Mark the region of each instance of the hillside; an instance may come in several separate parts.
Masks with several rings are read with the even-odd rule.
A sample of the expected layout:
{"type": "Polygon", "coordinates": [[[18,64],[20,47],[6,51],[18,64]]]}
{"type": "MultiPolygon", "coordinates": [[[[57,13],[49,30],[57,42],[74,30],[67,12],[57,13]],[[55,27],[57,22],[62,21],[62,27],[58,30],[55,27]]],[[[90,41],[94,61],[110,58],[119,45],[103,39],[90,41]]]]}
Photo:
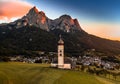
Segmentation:
{"type": "Polygon", "coordinates": [[[115,84],[113,83],[108,80],[95,76],[85,73],[77,71],[65,70],[61,70],[52,68],[48,68],[49,66],[50,65],[41,64],[43,65],[39,64],[33,64],[17,63],[0,63],[0,84],[75,84],[73,83],[80,84],[115,84]]]}
{"type": "Polygon", "coordinates": [[[111,55],[109,56],[118,55],[120,51],[120,42],[118,41],[114,41],[106,39],[101,38],[93,35],[89,34],[82,29],[77,19],[73,19],[71,16],[67,15],[63,15],[58,18],[54,20],[49,19],[45,14],[43,11],[41,11],[39,12],[36,7],[33,7],[26,15],[22,17],[22,18],[10,23],[6,24],[1,24],[0,27],[0,55],[22,55],[28,54],[29,56],[29,52],[34,51],[48,51],[57,52],[57,42],[59,38],[60,33],[61,34],[63,39],[65,42],[65,53],[67,53],[73,56],[78,56],[82,54],[83,52],[84,51],[90,49],[94,49],[98,52],[103,53],[106,55],[111,55]]]}
{"type": "Polygon", "coordinates": [[[13,29],[5,28],[0,28],[0,54],[3,55],[8,55],[21,54],[25,54],[27,50],[28,51],[53,51],[57,52],[57,42],[59,38],[59,35],[62,34],[62,38],[64,39],[65,43],[65,52],[74,55],[80,55],[84,50],[89,49],[96,49],[98,51],[108,54],[119,54],[120,48],[120,42],[108,40],[97,37],[86,33],[87,32],[81,31],[77,31],[72,33],[68,33],[64,32],[63,31],[58,29],[54,30],[53,30],[49,32],[46,31],[41,29],[34,26],[27,26],[17,29],[13,27],[13,29]],[[3,34],[3,31],[7,33],[3,34]]]}

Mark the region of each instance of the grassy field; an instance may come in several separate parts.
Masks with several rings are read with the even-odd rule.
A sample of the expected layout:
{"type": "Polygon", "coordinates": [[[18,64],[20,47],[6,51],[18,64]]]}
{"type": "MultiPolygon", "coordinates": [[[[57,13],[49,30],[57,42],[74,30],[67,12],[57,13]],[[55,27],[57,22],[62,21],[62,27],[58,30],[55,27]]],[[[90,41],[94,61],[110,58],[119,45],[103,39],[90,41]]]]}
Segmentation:
{"type": "Polygon", "coordinates": [[[120,84],[120,83],[116,83],[112,81],[92,75],[90,75],[86,73],[77,71],[67,70],[62,70],[51,68],[49,68],[49,65],[45,64],[33,64],[19,63],[15,63],[10,62],[6,63],[0,63],[0,84],[120,84]]]}

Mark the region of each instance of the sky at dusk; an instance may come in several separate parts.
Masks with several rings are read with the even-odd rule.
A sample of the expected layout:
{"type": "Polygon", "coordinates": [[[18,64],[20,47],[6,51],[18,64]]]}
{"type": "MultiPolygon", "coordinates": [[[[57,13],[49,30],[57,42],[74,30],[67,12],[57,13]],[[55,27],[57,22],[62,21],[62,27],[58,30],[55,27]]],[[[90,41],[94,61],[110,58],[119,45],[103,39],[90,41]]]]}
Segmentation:
{"type": "Polygon", "coordinates": [[[59,17],[64,14],[68,14],[69,15],[73,18],[77,18],[78,19],[80,24],[83,29],[84,30],[89,33],[95,35],[105,38],[116,40],[120,40],[120,0],[0,0],[0,23],[9,22],[13,21],[19,18],[20,18],[26,14],[29,10],[31,8],[34,6],[36,6],[39,10],[40,11],[44,11],[46,15],[47,16],[52,19],[58,18],[59,17]]]}

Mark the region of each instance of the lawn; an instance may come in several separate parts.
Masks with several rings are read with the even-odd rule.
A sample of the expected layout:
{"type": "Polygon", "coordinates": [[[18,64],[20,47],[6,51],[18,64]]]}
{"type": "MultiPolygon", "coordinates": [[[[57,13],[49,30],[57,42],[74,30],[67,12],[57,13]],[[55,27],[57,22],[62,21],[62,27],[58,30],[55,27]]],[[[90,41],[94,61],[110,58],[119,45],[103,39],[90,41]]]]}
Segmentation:
{"type": "Polygon", "coordinates": [[[100,78],[93,75],[88,74],[83,72],[77,71],[67,70],[63,70],[52,68],[50,68],[48,64],[33,64],[21,63],[10,62],[6,63],[0,63],[0,84],[116,84],[112,82],[110,82],[110,81],[103,78],[100,78]]]}

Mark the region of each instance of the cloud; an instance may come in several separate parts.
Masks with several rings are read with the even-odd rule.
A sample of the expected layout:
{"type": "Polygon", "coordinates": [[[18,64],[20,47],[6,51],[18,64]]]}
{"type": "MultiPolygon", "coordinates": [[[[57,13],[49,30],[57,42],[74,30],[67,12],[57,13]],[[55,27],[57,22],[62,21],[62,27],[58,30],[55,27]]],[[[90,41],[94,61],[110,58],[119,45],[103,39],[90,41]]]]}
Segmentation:
{"type": "Polygon", "coordinates": [[[25,15],[29,10],[32,6],[32,5],[22,0],[0,0],[0,22],[3,22],[1,21],[5,22],[9,22],[13,19],[11,18],[19,18],[25,15]]]}

